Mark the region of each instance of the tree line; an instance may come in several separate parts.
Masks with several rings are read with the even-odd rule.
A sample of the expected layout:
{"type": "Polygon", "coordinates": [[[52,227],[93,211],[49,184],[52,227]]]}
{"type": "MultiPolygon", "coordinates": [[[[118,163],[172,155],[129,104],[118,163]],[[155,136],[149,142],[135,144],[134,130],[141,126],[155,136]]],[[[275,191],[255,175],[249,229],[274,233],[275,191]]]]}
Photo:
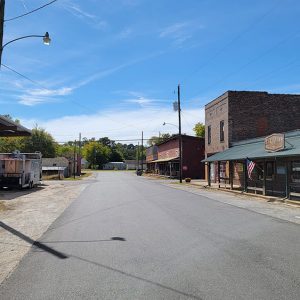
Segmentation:
{"type": "MultiPolygon", "coordinates": [[[[10,153],[16,150],[25,153],[41,152],[43,157],[49,158],[58,157],[65,157],[73,160],[74,154],[79,154],[88,161],[90,168],[101,169],[104,164],[108,162],[121,162],[125,160],[141,160],[146,158],[145,147],[132,144],[125,144],[117,142],[106,137],[103,137],[97,140],[94,138],[89,139],[83,138],[81,142],[77,142],[71,141],[61,144],[55,141],[51,134],[42,129],[37,126],[32,129],[32,133],[31,136],[25,137],[0,137],[0,153],[10,153]]],[[[172,137],[173,136],[168,133],[157,136],[152,136],[147,142],[149,146],[162,142],[172,137]]],[[[196,136],[204,136],[204,125],[201,123],[197,123],[193,129],[196,136]]]]}

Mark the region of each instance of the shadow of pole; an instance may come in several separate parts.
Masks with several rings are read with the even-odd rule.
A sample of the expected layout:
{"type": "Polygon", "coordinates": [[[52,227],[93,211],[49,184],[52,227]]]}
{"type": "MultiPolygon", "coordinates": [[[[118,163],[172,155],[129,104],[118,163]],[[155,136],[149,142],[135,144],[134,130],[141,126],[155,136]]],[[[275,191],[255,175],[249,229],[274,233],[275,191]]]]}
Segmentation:
{"type": "Polygon", "coordinates": [[[14,235],[20,238],[26,242],[40,249],[57,257],[61,259],[65,259],[69,257],[64,254],[55,250],[56,249],[51,248],[44,244],[40,242],[34,240],[20,232],[4,223],[1,220],[0,223],[0,227],[1,227],[14,235]]]}
{"type": "Polygon", "coordinates": [[[186,297],[193,299],[200,300],[204,300],[198,296],[184,292],[168,286],[162,284],[145,278],[140,277],[118,269],[99,263],[77,256],[73,255],[70,254],[69,258],[72,258],[91,264],[101,267],[107,270],[119,273],[119,274],[145,282],[149,284],[154,285],[163,289],[168,290],[186,297]]]}

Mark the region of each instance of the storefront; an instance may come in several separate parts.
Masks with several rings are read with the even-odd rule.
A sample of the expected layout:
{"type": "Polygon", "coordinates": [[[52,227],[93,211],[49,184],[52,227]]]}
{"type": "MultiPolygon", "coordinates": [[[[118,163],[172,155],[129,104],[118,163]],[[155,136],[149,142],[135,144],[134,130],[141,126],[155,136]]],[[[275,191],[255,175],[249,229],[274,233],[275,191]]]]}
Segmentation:
{"type": "Polygon", "coordinates": [[[242,190],[246,192],[282,197],[283,198],[296,198],[300,197],[300,130],[296,131],[289,132],[282,134],[274,134],[267,137],[241,141],[233,144],[231,148],[211,156],[204,160],[208,167],[208,184],[211,185],[211,179],[216,177],[219,187],[223,187],[242,190]],[[216,174],[212,174],[211,170],[216,170],[216,174]]]}

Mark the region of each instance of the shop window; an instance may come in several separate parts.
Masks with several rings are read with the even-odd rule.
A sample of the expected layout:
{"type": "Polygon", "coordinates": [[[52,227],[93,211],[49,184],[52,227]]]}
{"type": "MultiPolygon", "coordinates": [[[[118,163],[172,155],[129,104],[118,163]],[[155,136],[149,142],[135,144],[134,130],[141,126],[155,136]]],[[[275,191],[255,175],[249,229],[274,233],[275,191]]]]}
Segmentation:
{"type": "Polygon", "coordinates": [[[297,162],[292,162],[291,174],[291,178],[292,182],[300,182],[300,161],[295,161],[297,162]]]}
{"type": "Polygon", "coordinates": [[[208,126],[208,144],[211,144],[211,126],[208,126]]]}
{"type": "Polygon", "coordinates": [[[220,141],[223,142],[224,140],[224,120],[220,121],[220,141]]]}

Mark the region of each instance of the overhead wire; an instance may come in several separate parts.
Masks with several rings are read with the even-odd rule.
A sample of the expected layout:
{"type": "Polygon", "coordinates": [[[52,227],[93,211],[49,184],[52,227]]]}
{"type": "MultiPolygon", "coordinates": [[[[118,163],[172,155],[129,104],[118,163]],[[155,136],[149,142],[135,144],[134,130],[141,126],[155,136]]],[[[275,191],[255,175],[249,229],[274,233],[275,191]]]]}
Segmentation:
{"type": "Polygon", "coordinates": [[[43,8],[52,4],[55,2],[59,1],[58,0],[54,0],[41,6],[33,10],[28,12],[12,18],[6,19],[3,21],[6,22],[18,19],[19,18],[26,16],[39,10],[43,9],[43,8]]]}

